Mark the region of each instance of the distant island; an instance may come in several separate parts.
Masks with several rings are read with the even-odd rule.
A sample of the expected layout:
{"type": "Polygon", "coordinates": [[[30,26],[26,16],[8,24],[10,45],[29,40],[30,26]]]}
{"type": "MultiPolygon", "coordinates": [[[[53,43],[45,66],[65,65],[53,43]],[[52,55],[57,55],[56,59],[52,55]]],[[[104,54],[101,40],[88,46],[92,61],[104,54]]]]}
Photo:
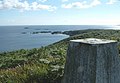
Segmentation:
{"type": "MultiPolygon", "coordinates": [[[[34,34],[45,33],[58,34],[66,34],[64,32],[60,31],[37,31],[35,32],[31,32],[29,33],[34,34]]],[[[27,32],[23,32],[20,34],[27,34],[27,32]]]]}
{"type": "Polygon", "coordinates": [[[52,31],[54,32],[50,31],[35,31],[37,32],[32,32],[32,34],[34,34],[45,33],[58,34],[63,34],[63,32],[61,31],[52,31]]]}
{"type": "Polygon", "coordinates": [[[24,29],[29,29],[29,27],[24,27],[24,29]]]}
{"type": "MultiPolygon", "coordinates": [[[[61,81],[63,77],[64,71],[65,59],[67,51],[67,48],[70,40],[76,39],[93,38],[105,39],[116,40],[119,42],[120,42],[120,30],[113,30],[95,29],[86,29],[88,30],[84,30],[66,31],[61,33],[63,34],[70,35],[70,37],[62,40],[53,44],[49,45],[45,47],[30,49],[32,50],[27,50],[23,49],[9,52],[6,52],[0,53],[0,82],[2,83],[7,82],[16,83],[14,82],[23,83],[30,83],[28,82],[35,83],[61,83],[61,81]]],[[[119,54],[120,52],[120,45],[118,46],[119,50],[119,54]]],[[[56,34],[62,32],[53,32],[56,34]]],[[[45,42],[44,40],[43,42],[45,42]]],[[[36,35],[36,32],[35,33],[36,35]]]]}
{"type": "Polygon", "coordinates": [[[51,33],[51,31],[35,31],[37,32],[32,32],[32,34],[36,34],[43,33],[51,33]]]}
{"type": "Polygon", "coordinates": [[[23,32],[20,34],[27,34],[27,32],[23,32]]]}

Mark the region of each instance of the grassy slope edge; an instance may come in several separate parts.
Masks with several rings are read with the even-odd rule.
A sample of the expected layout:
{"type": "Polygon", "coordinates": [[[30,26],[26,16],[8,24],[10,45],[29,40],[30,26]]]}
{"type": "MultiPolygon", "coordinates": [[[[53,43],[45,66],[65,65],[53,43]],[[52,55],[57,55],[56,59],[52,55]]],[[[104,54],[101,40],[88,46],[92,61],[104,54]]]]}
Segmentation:
{"type": "MultiPolygon", "coordinates": [[[[48,46],[40,48],[36,48],[29,50],[25,50],[23,49],[15,51],[9,52],[0,53],[0,83],[60,83],[64,73],[64,68],[66,52],[69,41],[69,40],[74,39],[92,38],[98,38],[107,39],[118,40],[116,41],[120,42],[120,30],[99,30],[93,29],[95,30],[86,30],[68,31],[63,33],[70,35],[71,35],[69,38],[65,39],[48,46]]],[[[120,46],[118,46],[118,47],[120,51],[120,46]]]]}

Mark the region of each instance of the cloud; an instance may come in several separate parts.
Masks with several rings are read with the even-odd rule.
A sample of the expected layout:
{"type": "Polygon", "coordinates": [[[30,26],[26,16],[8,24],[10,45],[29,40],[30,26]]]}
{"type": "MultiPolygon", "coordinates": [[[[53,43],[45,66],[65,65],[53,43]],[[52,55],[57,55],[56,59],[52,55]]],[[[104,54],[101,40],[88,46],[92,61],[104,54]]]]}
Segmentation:
{"type": "Polygon", "coordinates": [[[109,0],[109,2],[105,4],[113,4],[118,1],[116,0],[109,0]]]}
{"type": "Polygon", "coordinates": [[[48,0],[38,0],[41,2],[46,2],[48,0]]]}
{"type": "Polygon", "coordinates": [[[76,2],[68,4],[62,4],[62,8],[80,8],[78,9],[83,8],[88,8],[96,6],[101,4],[102,3],[98,0],[94,0],[89,4],[88,5],[86,1],[80,2],[76,2]]]}
{"type": "MultiPolygon", "coordinates": [[[[32,2],[31,4],[24,0],[25,1],[21,0],[2,0],[4,1],[0,1],[0,9],[20,9],[18,10],[23,11],[28,10],[26,11],[31,10],[45,10],[52,11],[56,10],[56,7],[54,6],[48,5],[44,5],[37,2],[32,2]]],[[[43,1],[47,1],[45,0],[40,0],[43,1]]]]}
{"type": "Polygon", "coordinates": [[[33,2],[31,6],[31,9],[34,10],[45,10],[52,11],[56,10],[56,7],[54,6],[46,5],[38,4],[37,2],[33,2]]]}
{"type": "Polygon", "coordinates": [[[69,0],[62,0],[62,2],[67,2],[69,0]]]}

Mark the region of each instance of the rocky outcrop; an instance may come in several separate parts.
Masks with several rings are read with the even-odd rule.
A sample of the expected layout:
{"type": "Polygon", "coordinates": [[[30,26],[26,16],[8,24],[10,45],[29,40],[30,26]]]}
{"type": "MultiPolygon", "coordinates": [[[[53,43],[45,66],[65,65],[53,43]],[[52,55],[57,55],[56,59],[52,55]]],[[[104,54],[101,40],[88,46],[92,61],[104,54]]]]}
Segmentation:
{"type": "Polygon", "coordinates": [[[66,60],[65,71],[63,82],[64,83],[120,83],[120,59],[118,55],[117,42],[112,40],[97,39],[93,38],[88,38],[90,39],[73,40],[71,40],[68,48],[66,60]]]}

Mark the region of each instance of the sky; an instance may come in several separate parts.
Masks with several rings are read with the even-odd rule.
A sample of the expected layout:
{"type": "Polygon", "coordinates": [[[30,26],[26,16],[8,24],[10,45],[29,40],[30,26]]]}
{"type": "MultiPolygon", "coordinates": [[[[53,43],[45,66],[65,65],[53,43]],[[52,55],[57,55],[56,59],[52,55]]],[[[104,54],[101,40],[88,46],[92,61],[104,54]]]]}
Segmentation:
{"type": "Polygon", "coordinates": [[[120,0],[0,0],[0,26],[5,25],[119,25],[120,23],[120,0]]]}

